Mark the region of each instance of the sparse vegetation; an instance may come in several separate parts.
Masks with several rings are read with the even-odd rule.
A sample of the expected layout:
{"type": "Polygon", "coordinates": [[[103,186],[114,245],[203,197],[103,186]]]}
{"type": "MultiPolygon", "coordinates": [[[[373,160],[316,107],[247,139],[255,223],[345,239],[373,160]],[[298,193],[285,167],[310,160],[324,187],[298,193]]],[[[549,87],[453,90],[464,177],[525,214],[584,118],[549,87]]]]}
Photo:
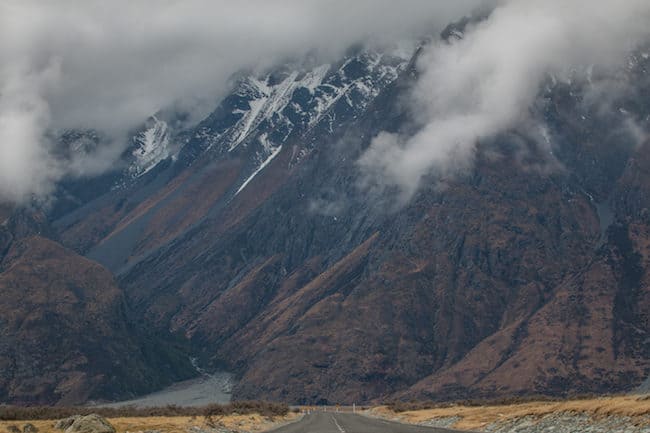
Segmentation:
{"type": "Polygon", "coordinates": [[[621,396],[597,397],[585,397],[566,400],[560,400],[546,397],[533,399],[528,398],[501,399],[496,401],[484,402],[474,401],[450,403],[420,402],[392,402],[385,406],[370,410],[378,415],[398,419],[404,422],[417,424],[437,419],[459,418],[452,427],[463,430],[480,430],[491,423],[527,417],[540,417],[560,413],[587,414],[597,419],[609,417],[627,417],[646,423],[650,414],[650,400],[647,396],[629,395],[621,396]]]}
{"type": "Polygon", "coordinates": [[[444,402],[432,401],[394,401],[386,402],[384,405],[392,411],[397,413],[423,410],[438,409],[461,406],[466,407],[486,407],[505,406],[530,403],[556,403],[569,401],[578,401],[591,400],[604,397],[614,397],[612,396],[597,396],[589,394],[570,397],[570,399],[559,397],[541,395],[523,396],[516,396],[493,399],[482,399],[460,400],[444,402]]]}
{"type": "Polygon", "coordinates": [[[203,417],[207,418],[235,414],[243,415],[256,414],[268,417],[283,416],[289,413],[289,408],[286,404],[258,401],[239,401],[224,405],[210,405],[203,407],[183,407],[172,405],[163,407],[141,408],[130,406],[117,408],[99,407],[63,407],[41,406],[22,407],[18,406],[0,406],[0,420],[5,421],[30,420],[49,420],[66,418],[75,415],[86,415],[95,413],[107,418],[133,418],[156,417],[203,417]]]}

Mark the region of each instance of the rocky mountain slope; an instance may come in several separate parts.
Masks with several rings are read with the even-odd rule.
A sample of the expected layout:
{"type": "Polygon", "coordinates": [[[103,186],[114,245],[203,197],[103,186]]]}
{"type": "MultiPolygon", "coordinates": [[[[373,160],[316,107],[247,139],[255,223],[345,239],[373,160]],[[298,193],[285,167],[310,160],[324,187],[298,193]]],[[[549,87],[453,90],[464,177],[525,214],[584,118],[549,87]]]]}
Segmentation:
{"type": "Polygon", "coordinates": [[[194,372],[184,356],[170,345],[161,344],[156,337],[137,329],[129,316],[123,293],[107,269],[42,236],[52,233],[37,213],[6,211],[7,219],[1,228],[3,247],[0,259],[0,290],[2,294],[0,315],[0,401],[24,404],[78,404],[94,398],[115,398],[143,393],[185,377],[190,377],[194,372]]]}
{"type": "MultiPolygon", "coordinates": [[[[235,398],[266,398],[298,403],[349,403],[391,398],[456,398],[521,394],[554,394],[624,391],[638,386],[650,373],[650,291],[647,273],[650,236],[647,143],[638,147],[623,125],[632,120],[645,125],[650,113],[648,59],[640,54],[621,72],[635,87],[608,111],[590,105],[584,97],[590,83],[549,81],[533,113],[543,125],[542,144],[516,129],[479,144],[472,169],[450,178],[429,178],[411,201],[398,207],[394,192],[365,189],[357,160],[381,130],[412,134],[414,116],[402,102],[417,77],[416,49],[406,52],[354,51],[336,64],[291,63],[262,74],[237,77],[231,94],[200,124],[175,130],[173,123],[154,116],[136,133],[119,170],[90,181],[64,182],[57,194],[61,204],[49,212],[53,233],[67,249],[36,237],[24,241],[31,252],[21,263],[47,263],[51,257],[62,257],[66,264],[50,263],[52,278],[67,269],[60,286],[96,287],[69,297],[94,297],[103,284],[100,316],[112,325],[100,325],[94,341],[127,341],[136,353],[138,344],[122,325],[122,298],[138,319],[162,333],[182,334],[203,363],[236,372],[235,398]],[[114,273],[125,298],[105,270],[87,259],[96,261],[114,273]],[[84,275],[100,280],[76,281],[84,275]]],[[[174,378],[158,361],[145,370],[156,377],[174,378]]],[[[14,383],[50,384],[26,371],[14,383]]],[[[43,281],[30,278],[23,284],[40,297],[43,281]]],[[[1,279],[12,282],[12,260],[9,254],[1,279]]],[[[99,366],[84,381],[110,370],[99,366]]],[[[111,394],[103,388],[94,388],[99,396],[111,394]]],[[[22,401],[15,392],[6,399],[22,401]]],[[[55,362],[57,374],[67,370],[55,362]]]]}

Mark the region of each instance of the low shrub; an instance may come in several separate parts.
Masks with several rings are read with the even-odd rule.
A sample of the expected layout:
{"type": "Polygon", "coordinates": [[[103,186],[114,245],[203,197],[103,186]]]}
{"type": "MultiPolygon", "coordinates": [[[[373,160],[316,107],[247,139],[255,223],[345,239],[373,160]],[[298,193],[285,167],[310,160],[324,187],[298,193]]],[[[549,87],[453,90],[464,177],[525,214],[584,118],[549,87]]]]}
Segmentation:
{"type": "Polygon", "coordinates": [[[61,419],[76,415],[85,415],[96,413],[106,418],[129,417],[173,417],[177,416],[204,417],[226,416],[237,413],[243,415],[256,413],[268,417],[286,415],[289,411],[289,406],[285,404],[260,401],[238,401],[223,405],[214,404],[202,407],[184,407],[173,405],[161,407],[146,407],[142,408],[131,406],[126,406],[117,408],[111,407],[89,407],[85,406],[79,407],[37,406],[0,406],[0,420],[6,421],[29,420],[61,419]]]}
{"type": "Polygon", "coordinates": [[[446,408],[454,406],[477,407],[486,406],[504,406],[531,403],[556,402],[562,402],[568,399],[573,400],[587,400],[596,398],[596,395],[586,394],[571,396],[570,398],[541,395],[520,396],[516,396],[493,399],[473,399],[450,401],[445,402],[439,401],[391,401],[384,404],[391,410],[397,413],[402,412],[442,408],[446,408]]]}

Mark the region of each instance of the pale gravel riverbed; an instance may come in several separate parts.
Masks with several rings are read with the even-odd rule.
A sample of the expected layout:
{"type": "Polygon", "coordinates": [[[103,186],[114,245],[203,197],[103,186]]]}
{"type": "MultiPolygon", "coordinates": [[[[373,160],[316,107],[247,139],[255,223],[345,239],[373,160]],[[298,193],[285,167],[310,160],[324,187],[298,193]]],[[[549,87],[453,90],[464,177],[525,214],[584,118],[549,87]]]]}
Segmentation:
{"type": "Polygon", "coordinates": [[[120,407],[125,406],[148,407],[155,407],[171,405],[195,407],[216,403],[222,404],[230,402],[233,382],[233,377],[231,373],[225,373],[204,374],[198,378],[176,383],[169,387],[151,394],[128,400],[103,404],[99,405],[105,407],[120,407]]]}

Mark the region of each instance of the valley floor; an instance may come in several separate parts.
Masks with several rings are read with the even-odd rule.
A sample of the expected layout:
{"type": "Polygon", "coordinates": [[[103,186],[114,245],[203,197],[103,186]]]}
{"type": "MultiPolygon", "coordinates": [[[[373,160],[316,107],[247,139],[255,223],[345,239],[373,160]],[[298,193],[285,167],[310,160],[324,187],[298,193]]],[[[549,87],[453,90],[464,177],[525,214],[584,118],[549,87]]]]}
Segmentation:
{"type": "MultiPolygon", "coordinates": [[[[271,431],[295,431],[314,427],[314,431],[324,431],[321,424],[313,422],[318,417],[326,419],[325,423],[335,431],[336,423],[329,425],[333,416],[341,417],[341,423],[349,422],[351,430],[358,423],[361,427],[382,421],[388,431],[393,431],[396,425],[382,420],[387,420],[420,426],[439,428],[478,432],[501,433],[543,433],[551,431],[555,433],[650,433],[650,395],[640,396],[624,396],[553,402],[544,401],[499,405],[473,406],[455,405],[397,412],[387,406],[373,407],[362,412],[365,417],[350,417],[351,408],[341,408],[341,414],[334,408],[302,408],[299,413],[291,412],[284,416],[267,417],[256,414],[241,415],[237,414],[213,418],[211,425],[201,416],[185,416],[117,417],[108,419],[118,433],[256,433],[271,431]],[[303,417],[307,411],[313,414],[303,417]],[[300,423],[292,423],[300,419],[300,423]]],[[[62,433],[54,428],[55,420],[38,420],[34,421],[0,421],[0,432],[27,431],[25,424],[32,424],[38,433],[62,433]]],[[[396,429],[406,431],[406,426],[396,429]]]]}
{"type": "Polygon", "coordinates": [[[407,423],[438,427],[452,428],[462,430],[498,433],[539,433],[549,431],[556,433],[583,432],[598,433],[602,432],[641,433],[650,433],[650,395],[644,396],[625,396],[555,402],[530,402],[517,404],[486,406],[465,406],[461,405],[420,410],[396,412],[384,406],[370,409],[368,415],[374,416],[407,423]]]}

